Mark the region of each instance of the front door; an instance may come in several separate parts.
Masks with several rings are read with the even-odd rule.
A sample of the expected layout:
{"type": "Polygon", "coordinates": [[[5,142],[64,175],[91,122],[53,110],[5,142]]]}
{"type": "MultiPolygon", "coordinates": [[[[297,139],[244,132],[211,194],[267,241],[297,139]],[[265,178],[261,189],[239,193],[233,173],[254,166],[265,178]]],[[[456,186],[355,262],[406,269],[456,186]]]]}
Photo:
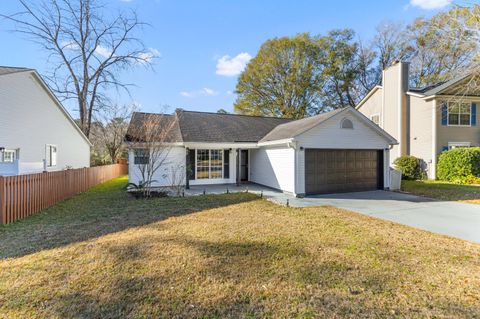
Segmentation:
{"type": "Polygon", "coordinates": [[[240,160],[241,166],[240,173],[240,177],[241,181],[248,181],[248,150],[241,150],[240,160]]]}

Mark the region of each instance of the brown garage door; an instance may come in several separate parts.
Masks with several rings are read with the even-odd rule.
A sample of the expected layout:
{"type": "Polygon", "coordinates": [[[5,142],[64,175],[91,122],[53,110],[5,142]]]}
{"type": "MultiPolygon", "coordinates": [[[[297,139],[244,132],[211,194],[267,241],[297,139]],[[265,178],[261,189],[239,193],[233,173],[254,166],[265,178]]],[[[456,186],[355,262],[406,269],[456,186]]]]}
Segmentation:
{"type": "Polygon", "coordinates": [[[305,149],[305,188],[306,194],[319,194],[343,192],[365,191],[378,189],[383,187],[383,152],[378,150],[336,150],[314,149],[305,149]]]}

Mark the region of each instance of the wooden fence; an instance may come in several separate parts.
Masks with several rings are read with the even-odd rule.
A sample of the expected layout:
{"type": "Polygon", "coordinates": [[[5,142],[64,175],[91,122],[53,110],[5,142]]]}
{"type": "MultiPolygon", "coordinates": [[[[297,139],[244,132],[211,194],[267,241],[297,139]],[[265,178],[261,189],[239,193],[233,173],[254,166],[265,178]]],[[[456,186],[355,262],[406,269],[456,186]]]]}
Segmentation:
{"type": "Polygon", "coordinates": [[[123,164],[114,164],[89,168],[73,169],[63,171],[4,177],[0,176],[0,224],[8,224],[36,213],[60,201],[68,198],[85,191],[94,186],[119,176],[127,174],[128,170],[128,166],[123,164]]]}

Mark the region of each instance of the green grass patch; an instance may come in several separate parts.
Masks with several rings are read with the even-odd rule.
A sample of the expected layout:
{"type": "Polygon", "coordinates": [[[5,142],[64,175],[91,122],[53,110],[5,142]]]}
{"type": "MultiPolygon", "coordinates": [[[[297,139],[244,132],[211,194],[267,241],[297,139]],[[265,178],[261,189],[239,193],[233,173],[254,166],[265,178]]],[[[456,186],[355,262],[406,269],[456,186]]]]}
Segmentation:
{"type": "Polygon", "coordinates": [[[247,193],[202,196],[187,198],[164,198],[137,200],[128,197],[123,189],[127,179],[120,178],[94,188],[90,191],[58,204],[30,218],[0,228],[0,318],[311,318],[366,318],[407,317],[472,318],[480,316],[480,245],[438,235],[330,207],[295,208],[279,206],[247,193]]]}
{"type": "Polygon", "coordinates": [[[476,204],[480,204],[480,185],[463,185],[440,181],[412,181],[402,180],[402,191],[408,192],[414,194],[447,201],[464,201],[476,204]]]}

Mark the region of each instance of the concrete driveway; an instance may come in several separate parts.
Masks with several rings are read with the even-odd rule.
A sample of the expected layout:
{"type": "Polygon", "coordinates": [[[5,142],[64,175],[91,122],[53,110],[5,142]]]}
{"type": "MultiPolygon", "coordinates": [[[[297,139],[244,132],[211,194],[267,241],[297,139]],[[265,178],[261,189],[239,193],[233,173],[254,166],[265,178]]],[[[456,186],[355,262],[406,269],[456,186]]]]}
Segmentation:
{"type": "MultiPolygon", "coordinates": [[[[302,207],[328,205],[335,206],[367,215],[395,222],[429,231],[479,243],[480,243],[480,205],[434,200],[412,195],[400,193],[383,191],[377,191],[324,195],[311,196],[301,199],[293,198],[289,200],[289,205],[297,207],[302,207]]],[[[281,202],[285,203],[282,197],[281,202]]]]}

